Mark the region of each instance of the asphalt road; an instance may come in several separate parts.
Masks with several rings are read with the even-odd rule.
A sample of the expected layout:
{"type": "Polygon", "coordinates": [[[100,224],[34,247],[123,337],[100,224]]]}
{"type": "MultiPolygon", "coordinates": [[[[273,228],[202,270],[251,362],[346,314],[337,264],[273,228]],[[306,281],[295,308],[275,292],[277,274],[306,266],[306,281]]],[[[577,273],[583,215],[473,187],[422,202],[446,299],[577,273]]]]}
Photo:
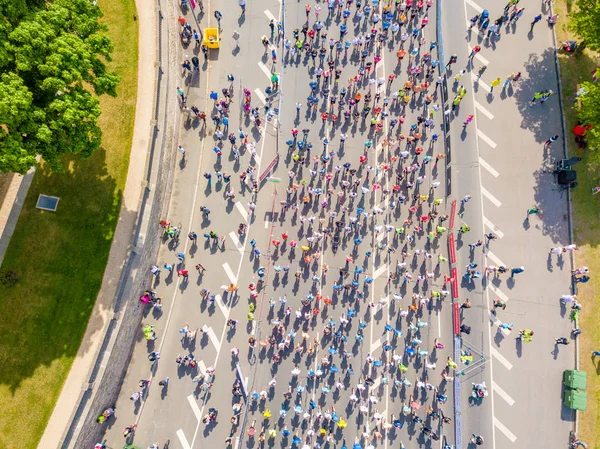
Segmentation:
{"type": "MultiPolygon", "coordinates": [[[[440,215],[450,213],[444,194],[444,169],[434,164],[436,154],[444,152],[441,139],[432,144],[431,134],[440,133],[441,111],[432,114],[436,124],[410,152],[408,162],[393,160],[407,143],[385,145],[384,139],[398,139],[428,108],[419,94],[404,107],[393,104],[380,132],[373,135],[368,120],[330,120],[339,103],[339,92],[358,71],[360,59],[351,48],[346,56],[325,42],[325,61],[332,59],[342,71],[338,83],[329,82],[338,101],[323,124],[323,79],[318,83],[319,106],[308,111],[306,104],[316,73],[311,57],[285,52],[280,38],[275,64],[261,43],[271,19],[282,20],[281,3],[265,0],[249,3],[243,16],[237,4],[209,3],[200,25],[215,24],[214,9],[223,12],[221,46],[195,76],[183,75],[188,107],[194,104],[209,115],[206,124],[189,117],[179,139],[187,154],[176,175],[169,221],[183,224],[180,242],[166,241],[157,264],[176,263],[175,251],[184,253],[190,279],[167,276],[164,268],[154,288],[163,299],[163,312],[150,311],[145,322],[156,326],[157,341],[145,342],[142,329],[114,416],[108,423],[107,446],[117,448],[123,443],[122,428],[138,423],[134,444],[144,448],[154,442],[184,449],[223,444],[231,431],[233,447],[258,447],[261,427],[278,433],[266,443],[287,447],[297,435],[301,445],[328,444],[320,429],[332,434],[334,447],[354,445],[437,447],[443,444],[425,436],[411,416],[400,417],[403,405],[414,407],[416,415],[450,444],[454,444],[454,427],[426,417],[428,405],[452,418],[452,387],[440,376],[451,353],[452,323],[448,300],[434,300],[406,316],[414,292],[427,297],[443,288],[448,262],[437,263],[438,254],[447,258],[445,233],[429,238],[427,232],[413,232],[419,216],[430,213],[434,199],[444,199],[437,209],[440,215]],[[211,115],[215,113],[208,92],[232,87],[233,97],[228,116],[230,133],[242,128],[257,152],[253,159],[247,146],[237,162],[225,137],[222,146],[216,140],[211,115]],[[407,178],[424,177],[417,193],[428,196],[418,212],[408,208],[421,200],[403,179],[399,185],[408,202],[391,209],[389,196],[382,193],[396,184],[396,170],[428,156],[434,158],[407,178]],[[287,143],[293,127],[307,129],[312,148],[304,163],[295,163],[287,143]],[[249,181],[243,189],[238,175],[251,166],[257,179],[279,153],[278,162],[253,197],[249,181]],[[239,378],[249,393],[232,433],[232,384],[239,378]],[[252,107],[259,106],[263,124],[259,132],[243,111],[243,88],[250,90],[252,107]],[[252,323],[248,323],[249,284],[258,282],[258,269],[266,268],[252,323]],[[318,313],[309,319],[295,319],[302,300],[322,295],[318,313]],[[295,334],[290,350],[279,351],[267,341],[280,321],[286,329],[274,339],[280,343],[293,330],[295,334]],[[360,177],[368,192],[337,199],[343,181],[353,183],[360,177]],[[342,230],[358,210],[383,209],[375,218],[360,217],[361,229],[342,230]],[[313,159],[333,152],[332,161],[317,166],[334,175],[328,183],[319,173],[311,174],[313,159]],[[191,379],[215,366],[213,385],[208,393],[191,379]],[[318,416],[310,401],[347,422],[345,429],[318,416]],[[129,399],[140,379],[153,379],[138,404],[129,399]],[[435,400],[435,394],[416,385],[418,380],[431,384],[449,397],[447,405],[435,400]],[[217,181],[216,169],[232,175],[233,201],[226,198],[227,184],[217,181]],[[266,93],[272,70],[280,74],[280,90],[270,98],[266,93]],[[409,370],[404,376],[387,363],[392,359],[390,345],[409,370]],[[196,369],[176,364],[177,355],[193,354],[199,363],[196,369]],[[342,327],[346,343],[323,334],[330,319],[335,323],[332,333],[342,327]],[[404,282],[404,270],[396,271],[403,250],[410,254],[405,260],[413,282],[404,282]],[[430,352],[427,359],[438,366],[427,368],[424,356],[408,356],[406,346],[430,352]],[[188,323],[190,329],[205,328],[190,342],[178,331],[188,323]],[[409,215],[413,219],[402,234],[377,230],[380,225],[401,228],[409,215]],[[215,424],[201,423],[210,408],[220,410],[215,424]],[[203,239],[210,230],[226,238],[224,245],[203,239]],[[200,298],[200,288],[217,295],[212,305],[200,298]],[[353,175],[334,167],[346,162],[359,171],[353,175]],[[152,365],[146,357],[150,351],[160,351],[160,360],[152,365]],[[221,285],[238,284],[238,293],[224,293],[221,285]],[[374,384],[361,393],[356,387],[369,377],[374,384]],[[390,121],[405,113],[404,125],[392,127],[390,121]],[[199,234],[197,244],[185,238],[189,229],[199,234]],[[390,427],[392,412],[402,422],[402,428],[390,427]],[[356,316],[342,326],[340,318],[355,310],[356,316]],[[240,222],[249,224],[243,238],[236,231],[240,222]],[[416,283],[417,275],[430,272],[434,278],[416,283]],[[234,48],[233,30],[240,32],[240,49],[234,48]],[[193,268],[199,262],[207,269],[200,277],[193,268]],[[357,288],[334,289],[355,279],[357,288]],[[397,337],[384,329],[387,324],[403,333],[397,337]],[[310,378],[309,371],[324,371],[319,380],[310,378]],[[429,251],[431,259],[415,254],[416,249],[429,251]],[[435,337],[446,347],[432,351],[435,337]],[[265,389],[268,400],[251,399],[265,389]],[[256,349],[249,350],[248,339],[256,336],[256,349]],[[348,278],[339,277],[339,267],[348,268],[348,278]],[[367,166],[378,167],[365,182],[367,166]],[[217,161],[214,146],[222,147],[223,155],[217,161]],[[239,358],[231,357],[234,346],[240,349],[239,358]],[[229,318],[238,322],[234,329],[226,325],[229,318]],[[354,393],[360,399],[353,406],[349,398],[354,393]],[[263,414],[268,407],[273,416],[266,421],[263,414]],[[253,423],[257,433],[252,439],[248,433],[253,423]],[[328,227],[331,237],[317,238],[328,227]],[[167,389],[157,383],[169,376],[167,389]],[[267,121],[265,103],[274,115],[267,121]],[[212,212],[206,217],[199,207],[205,206],[212,212]],[[315,216],[314,225],[300,220],[315,216]],[[411,385],[393,383],[405,378],[411,385]],[[308,194],[308,187],[324,192],[308,194]],[[253,253],[252,239],[261,256],[253,253]],[[340,134],[349,135],[342,146],[340,134]],[[298,115],[295,102],[303,103],[298,115]],[[297,364],[301,374],[291,374],[297,364]],[[373,189],[373,176],[380,188],[373,189]],[[292,396],[284,398],[291,385],[292,396]],[[212,174],[210,184],[203,175],[212,174]]],[[[470,259],[467,244],[492,228],[502,238],[472,255],[481,268],[490,262],[527,267],[516,279],[463,285],[460,294],[474,303],[463,315],[473,330],[463,343],[481,354],[483,368],[463,371],[463,440],[475,431],[498,445],[557,441],[567,434],[570,416],[560,407],[560,370],[573,362],[570,347],[551,355],[553,338],[568,334],[568,321],[560,315],[557,292],[568,291],[568,265],[545,264],[548,247],[566,242],[565,199],[552,189],[552,176],[541,172],[544,167],[540,142],[559,128],[557,97],[532,109],[526,105],[532,91],[555,83],[547,50],[551,37],[540,22],[533,40],[523,40],[524,23],[519,23],[515,34],[504,34],[494,51],[482,47],[490,66],[474,95],[468,74],[463,81],[470,94],[462,101],[452,128],[453,197],[473,194],[463,217],[472,229],[457,246],[459,274],[470,259]],[[491,73],[501,76],[521,69],[524,78],[504,95],[488,96],[483,84],[491,73]],[[511,301],[496,318],[516,323],[512,334],[504,336],[490,319],[490,305],[494,295],[511,301]],[[467,407],[470,382],[486,381],[493,392],[480,406],[467,407]],[[536,329],[535,341],[525,348],[511,343],[518,327],[536,329]],[[519,416],[557,424],[541,435],[519,416]],[[461,135],[462,121],[475,110],[475,100],[480,104],[475,122],[461,135]],[[539,204],[543,214],[523,221],[527,206],[539,204]],[[543,291],[530,281],[534,278],[551,287],[543,291]],[[528,55],[536,52],[545,60],[537,62],[528,55]]],[[[383,78],[382,97],[392,95],[386,88],[388,75],[395,73],[392,90],[400,89],[408,78],[410,51],[419,42],[408,37],[405,57],[398,66],[396,53],[401,40],[397,34],[394,43],[384,42],[372,79],[383,78]]],[[[445,7],[445,53],[456,53],[463,64],[469,51],[463,34],[464,8],[445,7]]],[[[304,4],[291,2],[285,6],[285,37],[293,41],[293,31],[306,21],[304,4]]],[[[435,9],[428,9],[419,61],[435,37],[435,9]]],[[[368,25],[358,25],[353,3],[346,41],[369,33],[373,25],[371,12],[368,25]]],[[[327,38],[340,35],[339,13],[328,19],[327,4],[319,4],[327,38]]],[[[182,56],[200,53],[193,44],[181,50],[182,56]]],[[[308,24],[314,26],[316,4],[312,4],[308,24]]],[[[358,91],[364,96],[369,89],[364,79],[358,91]]],[[[429,109],[441,101],[435,94],[429,109]]]]}
{"type": "Polygon", "coordinates": [[[462,396],[463,444],[466,448],[473,432],[483,436],[488,447],[556,447],[567,442],[574,418],[573,413],[561,404],[561,372],[574,366],[574,347],[555,346],[554,338],[571,336],[567,310],[558,303],[560,295],[569,293],[571,264],[568,253],[559,259],[548,255],[550,248],[569,244],[566,193],[558,191],[552,172],[555,160],[563,157],[562,134],[558,94],[543,104],[528,105],[534,93],[548,88],[558,92],[552,34],[546,23],[547,10],[540,11],[540,4],[525,4],[526,10],[516,25],[503,26],[500,38],[495,43],[474,28],[467,33],[467,20],[488,8],[492,24],[502,14],[504,5],[483,0],[474,2],[469,0],[450,7],[444,4],[444,39],[446,55],[457,54],[458,60],[449,73],[449,88],[464,85],[468,94],[453,114],[451,133],[453,196],[460,201],[466,195],[472,195],[472,200],[465,204],[463,219],[472,229],[457,243],[457,268],[461,282],[460,300],[470,299],[474,307],[462,311],[463,322],[473,328],[470,335],[463,335],[463,349],[472,349],[475,363],[464,369],[462,396]],[[471,260],[478,264],[477,270],[483,271],[486,266],[524,267],[525,271],[510,279],[510,274],[467,282],[461,278],[471,260]],[[492,393],[480,403],[470,398],[471,383],[485,381],[492,393]],[[492,231],[500,238],[472,251],[467,246],[492,231]],[[502,84],[490,92],[492,81],[499,77],[503,83],[509,75],[522,73],[521,79],[502,89],[502,84]],[[532,329],[536,333],[531,343],[523,343],[517,339],[519,329],[532,329]],[[506,301],[507,307],[492,314],[492,302],[497,299],[506,301]],[[547,150],[542,143],[556,133],[562,137],[547,150]],[[529,32],[531,20],[541,11],[545,18],[529,32]],[[474,45],[480,45],[482,51],[468,64],[469,54],[474,45]],[[541,212],[526,219],[526,210],[534,204],[541,212]],[[463,131],[463,123],[469,114],[475,114],[475,119],[463,131]],[[453,78],[462,70],[467,71],[456,85],[453,78]],[[500,328],[501,323],[514,324],[513,331],[500,328]],[[478,81],[476,75],[482,66],[488,67],[478,81]]]}

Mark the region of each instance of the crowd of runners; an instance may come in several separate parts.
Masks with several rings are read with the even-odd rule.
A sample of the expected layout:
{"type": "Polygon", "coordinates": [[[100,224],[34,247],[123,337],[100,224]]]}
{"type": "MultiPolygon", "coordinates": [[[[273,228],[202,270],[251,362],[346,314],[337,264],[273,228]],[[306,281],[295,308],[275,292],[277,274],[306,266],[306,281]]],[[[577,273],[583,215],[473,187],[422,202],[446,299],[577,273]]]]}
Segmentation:
{"type": "MultiPolygon", "coordinates": [[[[252,389],[234,372],[218,373],[214,365],[202,370],[188,344],[207,331],[205,324],[181,326],[182,355],[160,363],[178,363],[188,375],[178,381],[192,381],[206,394],[217,387],[223,393],[231,384],[232,410],[217,410],[208,401],[205,426],[231,426],[224,444],[230,448],[238,438],[262,445],[277,438],[287,447],[317,449],[335,441],[353,449],[369,448],[386,439],[402,448],[401,429],[421,442],[440,439],[443,449],[453,449],[453,405],[447,402],[457,370],[473,361],[473,354],[465,349],[458,361],[442,351],[452,342],[428,337],[431,313],[450,306],[451,282],[446,244],[449,221],[444,189],[445,155],[439,127],[443,113],[440,92],[444,77],[440,76],[436,42],[425,39],[433,0],[330,0],[325,3],[306,3],[306,19],[301,27],[284,31],[281,23],[269,21],[270,36],[260,39],[275,68],[280,47],[284,63],[306,68],[306,99],[296,99],[296,117],[292,129],[282,129],[287,151],[278,158],[286,164],[282,196],[275,208],[281,223],[265,248],[250,240],[248,271],[253,269],[258,280],[247,285],[225,284],[220,291],[212,291],[201,283],[199,301],[211,304],[221,295],[238,295],[249,324],[260,322],[262,338],[249,334],[247,347],[230,346],[232,362],[254,357],[269,362],[260,369],[271,369],[271,380],[252,389]],[[384,314],[385,323],[377,351],[371,352],[365,341],[377,313],[384,314]],[[380,68],[386,47],[395,51],[398,67],[388,75],[380,68]],[[294,284],[295,298],[275,293],[274,285],[289,282],[294,284]],[[363,139],[361,151],[345,151],[349,134],[363,139]],[[398,409],[385,409],[382,392],[398,399],[398,409]],[[279,369],[289,371],[291,380],[282,385],[276,380],[279,369]],[[375,266],[387,266],[382,280],[373,275],[375,266]],[[320,135],[307,124],[316,120],[323,127],[320,135]],[[328,258],[340,263],[329,267],[328,258]]],[[[225,203],[235,201],[237,191],[252,198],[245,205],[251,218],[259,201],[272,201],[271,193],[261,194],[257,166],[257,143],[251,138],[277,116],[269,100],[264,110],[250,87],[234,91],[235,72],[220,92],[210,92],[210,112],[189,104],[182,90],[179,94],[183,109],[205,124],[208,116],[214,126],[214,156],[218,169],[202,173],[206,183],[223,185],[225,203]],[[243,112],[250,125],[236,131],[229,129],[229,116],[243,112]],[[230,173],[221,168],[222,157],[228,153],[245,168],[230,173]]],[[[209,244],[224,249],[229,231],[236,230],[242,242],[248,230],[250,219],[224,230],[210,229],[203,236],[209,244]]],[[[154,277],[166,270],[187,278],[186,253],[174,252],[175,260],[162,261],[150,267],[154,277]]],[[[484,275],[519,274],[525,267],[484,267],[484,275]]],[[[461,72],[455,78],[453,110],[465,95],[461,72]]],[[[163,306],[159,294],[150,288],[140,299],[158,309],[163,306]]],[[[178,239],[182,228],[163,220],[164,239],[178,239]]],[[[502,15],[515,22],[520,16],[518,2],[512,0],[502,15]]],[[[129,399],[141,402],[150,380],[142,380],[129,399]]],[[[464,278],[471,280],[482,276],[474,262],[465,268],[464,278]]],[[[267,97],[278,94],[279,76],[274,68],[267,97]]],[[[473,385],[473,398],[482,399],[488,395],[485,383],[473,385]]],[[[145,339],[156,339],[155,325],[143,324],[145,339]]],[[[522,328],[518,337],[531,342],[535,331],[522,328]]],[[[470,229],[463,220],[457,230],[465,240],[470,229]]],[[[478,15],[471,22],[486,31],[485,19],[478,15]]],[[[476,237],[469,245],[471,252],[485,244],[476,237]]],[[[576,296],[564,295],[560,301],[577,305],[576,296]]],[[[506,303],[495,299],[492,310],[505,310],[506,303]]],[[[484,437],[473,433],[471,443],[484,445],[484,437]]],[[[154,351],[147,356],[151,363],[159,361],[161,353],[154,351]]],[[[503,21],[496,21],[487,34],[498,33],[503,21]]],[[[235,333],[239,322],[229,318],[226,325],[235,333]]],[[[126,426],[123,435],[129,439],[137,427],[126,426]]],[[[576,247],[552,248],[557,256],[576,247]]],[[[459,219],[470,199],[469,195],[462,200],[459,219]]],[[[484,237],[486,245],[497,238],[492,232],[484,237]]],[[[206,271],[202,264],[194,265],[200,277],[206,271]]],[[[514,323],[501,323],[501,329],[511,331],[514,323]]],[[[201,212],[208,220],[211,210],[202,205],[201,212]]],[[[447,67],[458,63],[456,56],[450,56],[447,67]]],[[[198,235],[189,229],[188,239],[195,241],[198,235]]],[[[517,82],[521,74],[511,75],[508,82],[517,82]]],[[[573,276],[588,276],[584,267],[573,276]]],[[[470,328],[464,323],[460,330],[469,334],[470,328]]],[[[158,384],[167,389],[169,377],[158,384]]],[[[184,29],[189,26],[182,17],[179,22],[184,29]]],[[[526,216],[540,212],[533,206],[526,216]]],[[[240,0],[244,15],[247,3],[240,0]]]]}

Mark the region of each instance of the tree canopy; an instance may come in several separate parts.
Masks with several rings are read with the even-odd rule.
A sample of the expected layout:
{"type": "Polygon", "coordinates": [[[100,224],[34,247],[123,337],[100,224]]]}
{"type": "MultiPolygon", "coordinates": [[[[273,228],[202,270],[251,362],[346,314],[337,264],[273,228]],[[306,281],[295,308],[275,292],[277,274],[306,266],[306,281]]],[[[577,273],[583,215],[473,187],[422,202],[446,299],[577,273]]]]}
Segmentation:
{"type": "Polygon", "coordinates": [[[97,121],[101,112],[97,95],[105,94],[115,96],[119,77],[106,69],[105,62],[110,60],[112,45],[106,33],[106,27],[98,21],[102,16],[101,10],[89,0],[53,0],[49,3],[33,0],[0,0],[0,171],[24,173],[35,163],[35,158],[39,155],[56,171],[62,170],[62,156],[77,153],[86,158],[101,146],[101,134],[97,121]]]}
{"type": "Polygon", "coordinates": [[[578,118],[583,125],[592,125],[592,128],[587,131],[585,135],[586,141],[590,148],[600,148],[600,87],[599,83],[585,82],[580,87],[586,92],[579,97],[580,105],[578,108],[578,118]]]}
{"type": "Polygon", "coordinates": [[[585,41],[587,47],[595,51],[600,51],[600,2],[597,0],[578,0],[576,10],[571,13],[569,27],[585,41]]]}

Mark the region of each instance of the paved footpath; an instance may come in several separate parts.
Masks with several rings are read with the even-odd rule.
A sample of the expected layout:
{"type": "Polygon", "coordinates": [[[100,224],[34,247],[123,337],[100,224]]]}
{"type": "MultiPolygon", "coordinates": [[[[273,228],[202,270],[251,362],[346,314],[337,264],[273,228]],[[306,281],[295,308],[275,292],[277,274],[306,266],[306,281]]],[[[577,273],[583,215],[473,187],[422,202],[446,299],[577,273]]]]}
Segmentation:
{"type": "Polygon", "coordinates": [[[491,25],[503,12],[504,3],[465,0],[452,7],[444,6],[445,54],[459,56],[448,75],[450,91],[463,84],[469,93],[452,114],[451,142],[452,146],[453,196],[459,201],[467,195],[472,195],[457,226],[467,222],[471,229],[456,242],[461,301],[469,298],[473,307],[462,311],[463,322],[472,328],[470,335],[463,334],[463,350],[470,349],[474,355],[473,366],[463,367],[463,448],[467,445],[472,433],[480,434],[491,447],[556,447],[567,444],[574,417],[561,403],[561,372],[574,366],[574,346],[556,346],[553,339],[572,336],[569,311],[558,303],[561,295],[570,293],[570,253],[558,258],[548,255],[550,248],[570,243],[567,215],[566,192],[558,192],[552,172],[555,160],[563,158],[561,112],[557,93],[543,104],[529,105],[534,93],[547,89],[558,92],[552,33],[546,23],[547,11],[537,3],[518,4],[526,10],[516,24],[502,25],[500,38],[494,41],[476,26],[466,32],[468,20],[488,8],[491,25]],[[471,260],[479,265],[475,269],[484,272],[486,266],[524,267],[525,271],[512,277],[508,274],[472,280],[462,279],[471,260]],[[471,399],[471,382],[486,382],[491,394],[481,402],[471,399]],[[472,250],[467,246],[492,231],[499,239],[472,250]],[[520,329],[533,329],[536,335],[529,344],[516,339],[520,329]],[[557,133],[561,138],[549,148],[544,148],[544,141],[557,133]],[[533,16],[544,12],[544,18],[529,31],[533,16]],[[502,86],[508,76],[521,72],[521,79],[502,86]],[[494,314],[492,303],[496,300],[506,301],[506,309],[498,308],[494,314]],[[534,204],[541,212],[526,218],[526,211],[534,204]],[[482,50],[469,61],[469,53],[477,44],[482,50]],[[473,113],[476,118],[463,131],[463,123],[473,113]],[[500,78],[501,85],[492,89],[495,78],[500,78]],[[461,70],[466,70],[462,79],[454,83],[461,70]],[[512,331],[500,327],[502,323],[513,326],[512,331]],[[476,77],[482,67],[487,67],[481,78],[476,77]]]}
{"type": "Polygon", "coordinates": [[[448,272],[445,226],[444,172],[436,165],[444,148],[431,137],[440,133],[441,112],[435,85],[437,69],[426,75],[437,55],[434,42],[435,5],[409,10],[392,9],[390,23],[383,18],[385,4],[375,1],[358,9],[350,1],[346,35],[337,50],[345,4],[328,14],[328,4],[312,3],[307,22],[303,4],[263,0],[247,5],[246,12],[212,1],[197,20],[186,10],[184,16],[193,28],[216,25],[215,8],[222,12],[220,50],[211,50],[207,63],[193,42],[182,49],[182,58],[200,56],[200,72],[181,74],[187,104],[207,113],[206,123],[190,114],[179,137],[187,156],[178,165],[168,221],[183,228],[178,239],[166,239],[156,265],[174,264],[173,274],[163,268],[152,288],[162,299],[162,308],[149,309],[143,325],[154,326],[157,340],[145,339],[142,328],[115,413],[107,422],[107,446],[122,445],[124,427],[138,424],[133,442],[141,448],[155,442],[188,449],[208,444],[254,447],[260,443],[261,435],[273,445],[329,445],[331,438],[344,445],[417,447],[454,441],[453,429],[441,417],[451,418],[451,370],[445,365],[450,354],[451,319],[444,279],[448,272]],[[376,41],[386,26],[404,20],[401,30],[359,49],[351,40],[373,34],[376,41]],[[216,107],[227,107],[228,131],[216,127],[211,117],[218,114],[216,107]],[[294,47],[296,28],[299,43],[318,53],[314,56],[284,48],[287,38],[294,47]],[[285,21],[285,32],[270,36],[269,21],[285,21]],[[328,70],[330,61],[334,69],[327,82],[318,69],[328,70]],[[203,422],[212,408],[219,410],[215,421],[203,422]],[[176,363],[176,358],[194,355],[192,364],[176,363]],[[176,269],[189,269],[189,278],[177,277],[176,269]],[[223,90],[232,94],[232,102],[222,104],[223,90]],[[191,229],[199,236],[197,242],[185,238],[191,229]],[[161,358],[152,364],[147,356],[158,351],[161,358]],[[300,32],[305,21],[316,34],[300,32]],[[240,158],[227,138],[232,132],[240,158]],[[239,128],[247,135],[248,143],[242,146],[239,128]],[[225,241],[203,237],[212,231],[225,241]],[[234,29],[240,34],[239,48],[235,48],[234,29]],[[185,255],[184,263],[178,264],[175,251],[185,255]],[[272,86],[273,72],[279,77],[279,86],[272,86]],[[129,399],[137,391],[142,391],[140,400],[129,399]],[[227,291],[226,285],[240,286],[238,291],[227,291]],[[317,15],[324,28],[317,34],[317,15]],[[308,96],[319,103],[308,108],[308,96]],[[140,380],[150,380],[149,386],[139,387],[140,380]],[[338,83],[333,80],[336,68],[340,70],[338,83]],[[237,232],[240,223],[248,227],[243,233],[237,232]],[[400,61],[396,53],[401,49],[406,52],[400,61]],[[196,274],[198,262],[206,269],[196,274]],[[231,175],[230,184],[219,178],[231,175]],[[209,97],[214,90],[220,101],[209,97]],[[168,377],[167,387],[158,385],[168,377]]]}

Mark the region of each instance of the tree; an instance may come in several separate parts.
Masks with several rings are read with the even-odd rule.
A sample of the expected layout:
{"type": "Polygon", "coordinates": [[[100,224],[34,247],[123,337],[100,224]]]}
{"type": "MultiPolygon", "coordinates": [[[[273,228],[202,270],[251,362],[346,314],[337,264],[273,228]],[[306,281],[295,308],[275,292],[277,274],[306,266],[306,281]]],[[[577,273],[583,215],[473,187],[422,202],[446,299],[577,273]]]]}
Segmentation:
{"type": "Polygon", "coordinates": [[[106,69],[105,61],[109,61],[113,45],[105,33],[106,27],[98,22],[103,13],[90,0],[55,0],[43,7],[24,13],[16,6],[5,22],[0,22],[0,37],[5,34],[7,38],[0,50],[0,171],[11,171],[23,173],[35,163],[35,157],[39,155],[56,171],[63,170],[62,160],[64,155],[76,153],[83,157],[89,157],[100,147],[101,135],[97,120],[101,112],[97,96],[105,94],[115,96],[119,77],[106,69]]]}
{"type": "Polygon", "coordinates": [[[577,109],[578,114],[578,118],[583,125],[592,125],[592,128],[587,131],[585,135],[586,141],[590,148],[600,149],[600,84],[589,82],[583,82],[581,88],[585,93],[579,97],[580,101],[580,105],[577,109]]]}
{"type": "Polygon", "coordinates": [[[600,51],[600,2],[597,0],[577,0],[577,9],[570,14],[570,22],[569,27],[585,41],[587,47],[595,51],[600,51]]]}

